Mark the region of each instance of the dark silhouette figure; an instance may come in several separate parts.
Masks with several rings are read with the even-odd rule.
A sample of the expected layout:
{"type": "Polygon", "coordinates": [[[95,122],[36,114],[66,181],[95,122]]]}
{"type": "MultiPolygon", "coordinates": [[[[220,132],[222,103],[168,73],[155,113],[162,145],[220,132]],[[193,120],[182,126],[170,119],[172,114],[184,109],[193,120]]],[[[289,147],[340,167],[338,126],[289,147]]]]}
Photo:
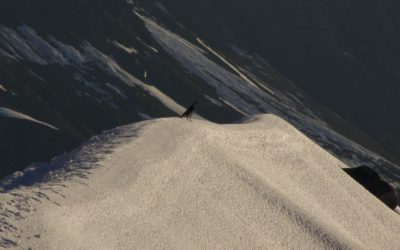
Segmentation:
{"type": "Polygon", "coordinates": [[[193,114],[195,106],[197,103],[197,101],[194,101],[192,105],[179,117],[183,118],[181,117],[186,117],[190,122],[191,120],[191,118],[193,114]]]}

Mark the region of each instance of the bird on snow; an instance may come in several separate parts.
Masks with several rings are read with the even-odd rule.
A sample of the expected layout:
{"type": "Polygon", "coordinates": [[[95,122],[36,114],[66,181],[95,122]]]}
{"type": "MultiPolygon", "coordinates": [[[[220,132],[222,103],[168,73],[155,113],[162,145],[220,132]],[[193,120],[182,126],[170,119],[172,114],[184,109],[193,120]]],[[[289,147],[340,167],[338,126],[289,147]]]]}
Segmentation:
{"type": "Polygon", "coordinates": [[[193,114],[195,105],[197,104],[197,101],[194,101],[192,105],[188,108],[187,109],[180,117],[180,118],[185,117],[190,121],[191,121],[191,118],[193,114]]]}

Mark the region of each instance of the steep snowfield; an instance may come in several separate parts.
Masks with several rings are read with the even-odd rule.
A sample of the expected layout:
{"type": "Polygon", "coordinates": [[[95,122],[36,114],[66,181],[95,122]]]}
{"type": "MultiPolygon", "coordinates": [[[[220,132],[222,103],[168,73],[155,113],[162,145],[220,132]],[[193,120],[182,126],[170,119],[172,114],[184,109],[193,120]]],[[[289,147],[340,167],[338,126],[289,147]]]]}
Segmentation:
{"type": "Polygon", "coordinates": [[[2,182],[4,192],[0,194],[0,244],[4,247],[43,249],[344,249],[399,249],[400,217],[361,187],[341,170],[345,165],[318,146],[282,119],[272,115],[262,115],[238,124],[219,125],[202,120],[187,121],[179,118],[164,118],[121,127],[104,133],[94,138],[79,149],[54,159],[51,164],[41,164],[2,182]]]}

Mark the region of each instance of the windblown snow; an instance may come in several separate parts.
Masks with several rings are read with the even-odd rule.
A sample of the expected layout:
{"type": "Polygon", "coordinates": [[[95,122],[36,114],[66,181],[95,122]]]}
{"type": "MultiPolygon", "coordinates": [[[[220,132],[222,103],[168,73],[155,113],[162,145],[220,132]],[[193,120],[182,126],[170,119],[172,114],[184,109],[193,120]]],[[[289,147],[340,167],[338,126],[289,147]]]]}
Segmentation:
{"type": "Polygon", "coordinates": [[[165,118],[129,125],[112,130],[95,137],[80,148],[54,159],[51,163],[35,166],[2,182],[3,191],[0,195],[0,244],[4,247],[43,249],[399,249],[400,216],[388,208],[342,171],[345,165],[314,143],[285,121],[273,115],[264,115],[251,118],[243,123],[222,125],[202,120],[187,121],[179,118],[165,118]]]}

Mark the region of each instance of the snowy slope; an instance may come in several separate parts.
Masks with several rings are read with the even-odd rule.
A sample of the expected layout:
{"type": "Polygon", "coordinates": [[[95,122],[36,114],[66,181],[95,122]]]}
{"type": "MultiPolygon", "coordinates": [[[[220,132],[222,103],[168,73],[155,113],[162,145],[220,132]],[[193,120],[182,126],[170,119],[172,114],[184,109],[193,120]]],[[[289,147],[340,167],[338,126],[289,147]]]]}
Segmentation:
{"type": "Polygon", "coordinates": [[[54,159],[51,164],[41,164],[26,170],[24,174],[17,174],[2,183],[3,191],[0,196],[1,246],[6,247],[42,249],[265,249],[399,249],[400,217],[388,208],[344,173],[341,169],[346,166],[302,134],[288,123],[274,115],[263,115],[247,119],[244,123],[220,125],[201,120],[187,121],[176,118],[163,118],[120,127],[95,137],[77,150],[54,159]]]}

